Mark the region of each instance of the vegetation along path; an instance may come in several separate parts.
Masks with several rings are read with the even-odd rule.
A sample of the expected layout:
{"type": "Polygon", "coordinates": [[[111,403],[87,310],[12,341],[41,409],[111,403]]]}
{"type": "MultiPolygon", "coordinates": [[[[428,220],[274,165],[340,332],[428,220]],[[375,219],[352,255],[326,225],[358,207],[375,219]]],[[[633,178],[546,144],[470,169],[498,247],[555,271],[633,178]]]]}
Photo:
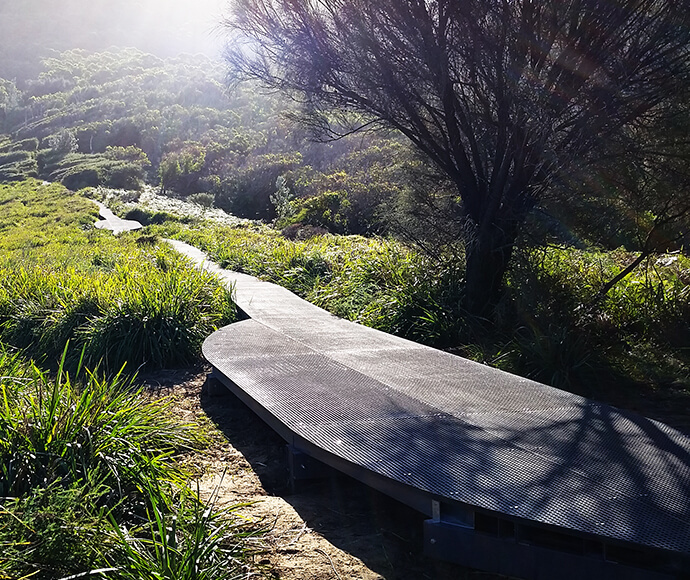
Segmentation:
{"type": "Polygon", "coordinates": [[[690,439],[664,424],[337,318],[306,302],[285,289],[247,275],[225,271],[206,261],[203,253],[178,241],[172,245],[234,286],[237,305],[249,318],[215,332],[204,344],[204,353],[220,379],[284,438],[293,450],[293,477],[308,470],[310,456],[344,472],[428,515],[424,536],[428,553],[494,572],[525,577],[546,577],[557,572],[574,577],[672,578],[687,564],[690,548],[690,439]]]}

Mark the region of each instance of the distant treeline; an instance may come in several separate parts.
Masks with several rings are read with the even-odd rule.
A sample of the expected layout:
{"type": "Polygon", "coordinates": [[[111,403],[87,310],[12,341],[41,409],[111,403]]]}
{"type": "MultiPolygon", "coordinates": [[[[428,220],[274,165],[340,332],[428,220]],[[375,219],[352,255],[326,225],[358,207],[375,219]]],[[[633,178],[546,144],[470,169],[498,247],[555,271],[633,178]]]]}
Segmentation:
{"type": "MultiPolygon", "coordinates": [[[[388,133],[358,133],[325,143],[316,141],[313,134],[296,122],[298,105],[284,96],[262,92],[256,87],[245,84],[228,89],[224,66],[201,55],[162,59],[135,49],[113,49],[102,53],[74,49],[44,60],[39,73],[17,82],[0,78],[0,181],[15,181],[30,177],[60,182],[72,190],[98,185],[135,190],[146,183],[158,186],[163,192],[221,208],[240,217],[271,221],[297,236],[302,225],[345,234],[396,233],[434,255],[458,241],[465,222],[454,188],[427,163],[414,154],[402,137],[388,133]]],[[[587,182],[564,184],[568,192],[553,191],[531,215],[523,233],[530,245],[552,241],[583,247],[640,249],[657,215],[652,202],[638,207],[612,188],[613,179],[598,180],[594,177],[587,182]]],[[[673,231],[654,228],[662,248],[675,249],[687,243],[675,224],[673,231]]],[[[611,166],[612,176],[622,168],[611,166]]]]}
{"type": "Polygon", "coordinates": [[[281,216],[286,223],[296,219],[340,233],[363,233],[382,230],[383,223],[378,214],[381,204],[399,193],[409,181],[404,168],[415,164],[410,152],[399,140],[385,136],[359,135],[327,144],[313,142],[307,132],[286,119],[292,104],[279,96],[263,94],[249,86],[241,86],[230,92],[225,88],[223,66],[198,55],[164,60],[132,49],[96,53],[75,50],[44,60],[42,72],[20,90],[13,82],[0,79],[0,147],[0,181],[17,180],[29,176],[60,182],[72,189],[99,185],[135,189],[145,182],[157,184],[168,194],[183,196],[204,193],[202,198],[238,216],[270,220],[281,216]]]}

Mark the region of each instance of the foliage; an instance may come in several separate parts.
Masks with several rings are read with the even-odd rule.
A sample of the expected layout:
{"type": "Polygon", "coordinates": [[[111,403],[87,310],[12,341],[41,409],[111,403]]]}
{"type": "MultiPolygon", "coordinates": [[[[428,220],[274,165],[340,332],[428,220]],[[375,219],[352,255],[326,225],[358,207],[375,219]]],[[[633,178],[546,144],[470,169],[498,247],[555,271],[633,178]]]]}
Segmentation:
{"type": "Polygon", "coordinates": [[[258,534],[232,513],[243,506],[239,504],[224,510],[216,512],[201,503],[195,495],[181,493],[176,514],[170,512],[154,479],[147,488],[147,517],[144,524],[131,526],[119,525],[113,520],[113,528],[124,551],[121,566],[107,576],[121,580],[237,580],[246,578],[247,540],[258,534]]]}
{"type": "Polygon", "coordinates": [[[268,154],[255,156],[237,160],[236,164],[226,167],[223,172],[224,177],[220,180],[215,189],[216,205],[234,215],[245,218],[273,220],[276,216],[275,208],[271,201],[271,197],[275,192],[277,179],[298,168],[302,161],[302,156],[298,153],[290,154],[268,154]]]}
{"type": "Polygon", "coordinates": [[[289,222],[322,227],[333,233],[344,233],[348,222],[347,215],[351,205],[345,192],[326,191],[316,196],[302,199],[292,204],[292,217],[289,222]]]}
{"type": "Polygon", "coordinates": [[[95,54],[73,49],[45,61],[41,74],[19,89],[8,84],[3,131],[8,135],[5,146],[0,142],[0,154],[21,150],[26,153],[6,165],[0,164],[0,179],[17,180],[30,176],[61,182],[73,191],[85,186],[104,185],[115,188],[138,188],[145,182],[159,186],[168,195],[184,197],[201,193],[212,196],[214,205],[240,216],[271,221],[277,216],[271,201],[278,177],[286,180],[292,198],[311,198],[333,190],[350,201],[345,231],[352,233],[378,232],[385,230],[385,221],[377,210],[380,203],[406,188],[407,177],[400,169],[409,157],[406,147],[391,137],[345,138],[334,144],[317,143],[286,117],[295,106],[276,95],[261,94],[253,86],[238,87],[229,94],[223,89],[224,70],[219,66],[201,57],[162,60],[134,50],[114,50],[95,54]]]}
{"type": "MultiPolygon", "coordinates": [[[[670,126],[679,114],[688,116],[686,93],[690,85],[690,30],[687,5],[670,0],[551,3],[522,0],[508,3],[483,0],[467,3],[436,1],[382,0],[364,5],[357,0],[323,0],[316,11],[310,1],[278,0],[236,0],[226,24],[233,39],[226,56],[234,79],[260,81],[265,87],[295,96],[303,105],[302,120],[328,138],[364,128],[381,127],[398,131],[452,183],[465,221],[462,231],[465,255],[465,307],[476,316],[490,316],[500,296],[503,281],[523,224],[538,203],[560,184],[583,176],[582,167],[605,176],[615,165],[610,159],[634,160],[646,179],[608,181],[620,199],[631,192],[641,200],[660,188],[648,184],[649,178],[668,183],[665,165],[678,156],[687,164],[686,138],[669,138],[657,128],[670,126]],[[646,137],[655,133],[663,145],[648,147],[658,141],[646,137]]],[[[680,215],[674,204],[662,203],[653,210],[665,209],[660,224],[689,213],[687,178],[681,178],[683,202],[680,215]]]]}
{"type": "Polygon", "coordinates": [[[206,208],[210,208],[213,207],[214,201],[214,195],[207,193],[197,193],[188,197],[188,201],[196,204],[206,208]]]}
{"type": "Polygon", "coordinates": [[[159,211],[153,211],[139,208],[135,208],[127,211],[123,218],[140,222],[142,225],[161,224],[167,221],[177,221],[180,219],[170,213],[159,211]]]}
{"type": "Polygon", "coordinates": [[[3,236],[0,246],[4,251],[0,264],[0,334],[4,340],[55,366],[67,342],[73,344],[68,363],[71,368],[78,363],[82,349],[85,363],[91,367],[100,364],[107,373],[117,372],[126,362],[129,373],[142,365],[152,368],[190,364],[198,358],[202,340],[216,328],[232,320],[234,311],[229,292],[210,275],[189,266],[167,246],[148,242],[139,244],[136,236],[121,237],[115,244],[110,233],[84,229],[82,207],[95,214],[89,203],[56,186],[42,187],[27,182],[21,186],[0,188],[0,201],[5,211],[0,226],[3,236]]]}
{"type": "Polygon", "coordinates": [[[24,151],[12,151],[14,152],[0,154],[0,182],[20,181],[28,177],[36,177],[38,174],[38,165],[31,153],[24,151]]]}
{"type": "MultiPolygon", "coordinates": [[[[1,418],[2,443],[0,447],[0,496],[24,496],[35,488],[57,485],[68,488],[78,483],[92,485],[101,490],[101,500],[112,506],[139,488],[143,478],[152,477],[161,481],[179,481],[180,475],[169,459],[172,453],[195,446],[197,436],[190,426],[178,424],[165,401],[148,401],[119,375],[108,381],[88,372],[84,384],[74,383],[61,366],[53,379],[35,367],[30,367],[25,376],[3,378],[0,387],[2,401],[1,418]]],[[[0,356],[6,358],[12,356],[3,351],[0,356]]]]}
{"type": "Polygon", "coordinates": [[[203,504],[189,488],[186,474],[175,461],[175,453],[200,447],[203,437],[196,426],[181,424],[172,411],[172,400],[147,397],[144,392],[119,376],[107,381],[87,371],[77,383],[61,368],[50,377],[0,344],[0,497],[0,576],[51,579],[76,574],[116,578],[223,578],[245,568],[249,554],[247,539],[257,533],[234,513],[238,505],[219,512],[203,504]]]}
{"type": "Polygon", "coordinates": [[[649,259],[645,267],[624,277],[601,301],[597,299],[603,283],[625,269],[638,255],[627,251],[605,252],[554,247],[547,249],[535,249],[524,255],[510,274],[511,295],[520,326],[517,335],[521,355],[514,370],[557,386],[577,385],[588,390],[608,380],[646,382],[683,385],[690,379],[686,370],[689,360],[686,345],[690,335],[688,316],[690,312],[690,260],[678,253],[649,259]]]}
{"type": "Polygon", "coordinates": [[[275,211],[279,224],[281,220],[285,220],[291,218],[294,210],[290,207],[290,202],[294,197],[290,189],[290,186],[286,177],[281,175],[276,179],[276,191],[270,197],[270,201],[275,211]]]}
{"type": "Polygon", "coordinates": [[[62,129],[56,134],[48,137],[47,144],[49,148],[54,155],[63,156],[74,152],[77,150],[78,146],[77,140],[74,132],[68,129],[62,129]]]}
{"type": "Polygon", "coordinates": [[[38,580],[49,580],[65,577],[76,572],[97,569],[104,561],[103,554],[114,550],[114,542],[102,532],[108,521],[103,510],[97,508],[103,489],[92,490],[82,486],[62,487],[53,485],[45,488],[35,488],[31,495],[24,498],[9,498],[0,500],[0,545],[3,549],[0,555],[0,573],[2,578],[34,578],[38,580]]]}
{"type": "Polygon", "coordinates": [[[425,343],[440,346],[453,344],[463,323],[459,310],[462,274],[452,263],[436,263],[396,242],[353,236],[318,235],[303,241],[292,241],[267,228],[227,228],[215,227],[199,230],[162,227],[166,235],[173,235],[200,246],[224,267],[262,277],[282,285],[320,306],[340,316],[425,343]]]}
{"type": "Polygon", "coordinates": [[[247,537],[255,532],[232,511],[216,512],[189,490],[188,474],[175,459],[203,445],[204,437],[196,425],[181,423],[174,413],[172,400],[150,396],[117,369],[127,361],[129,371],[145,357],[153,364],[179,364],[196,358],[201,340],[217,325],[230,320],[235,311],[228,292],[217,281],[189,266],[152,236],[126,235],[117,238],[92,226],[97,210],[91,202],[58,186],[31,181],[0,186],[0,387],[0,498],[0,577],[32,577],[46,580],[75,574],[117,578],[158,578],[166,561],[155,558],[161,545],[160,522],[175,527],[175,541],[166,547],[166,555],[181,554],[173,572],[180,577],[197,577],[203,564],[209,578],[226,578],[247,567],[247,537]],[[55,366],[47,373],[5,345],[8,339],[55,366]],[[101,366],[96,372],[86,371],[86,364],[101,366]]]}
{"type": "Polygon", "coordinates": [[[170,189],[184,194],[194,193],[198,187],[198,183],[204,167],[206,155],[204,148],[198,143],[187,143],[180,149],[165,154],[162,159],[159,170],[161,183],[161,187],[163,194],[170,189]]]}
{"type": "Polygon", "coordinates": [[[101,185],[113,188],[120,188],[134,190],[140,189],[145,176],[145,167],[149,164],[145,153],[136,147],[120,148],[113,148],[109,147],[104,153],[87,155],[79,153],[60,154],[53,151],[41,151],[38,155],[38,162],[41,169],[41,173],[52,181],[59,181],[68,188],[74,191],[88,187],[95,187],[101,185]]]}

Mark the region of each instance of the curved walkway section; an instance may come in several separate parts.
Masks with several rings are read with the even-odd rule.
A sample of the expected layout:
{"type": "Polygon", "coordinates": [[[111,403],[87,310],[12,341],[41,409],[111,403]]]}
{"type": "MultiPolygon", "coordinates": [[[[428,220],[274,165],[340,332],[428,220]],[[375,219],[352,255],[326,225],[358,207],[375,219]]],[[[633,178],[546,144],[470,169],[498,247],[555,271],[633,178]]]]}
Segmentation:
{"type": "Polygon", "coordinates": [[[99,214],[102,219],[94,224],[95,228],[109,230],[116,234],[117,234],[127,231],[137,230],[143,227],[140,222],[133,220],[125,220],[115,215],[109,208],[99,201],[92,200],[99,208],[99,214]]]}
{"type": "Polygon", "coordinates": [[[554,577],[565,578],[675,578],[687,564],[690,553],[690,439],[664,424],[337,318],[276,285],[222,269],[207,261],[203,253],[178,241],[171,244],[233,285],[237,304],[250,318],[225,327],[208,338],[202,350],[221,380],[298,450],[347,473],[430,516],[425,526],[426,549],[433,555],[483,569],[528,578],[554,577]]]}

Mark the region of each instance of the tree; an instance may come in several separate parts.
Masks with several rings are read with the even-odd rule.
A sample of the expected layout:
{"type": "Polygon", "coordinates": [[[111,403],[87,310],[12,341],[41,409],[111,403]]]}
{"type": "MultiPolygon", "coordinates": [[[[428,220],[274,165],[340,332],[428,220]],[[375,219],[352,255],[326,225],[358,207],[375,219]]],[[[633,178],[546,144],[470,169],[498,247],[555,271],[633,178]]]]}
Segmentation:
{"type": "Polygon", "coordinates": [[[665,105],[681,87],[687,86],[690,32],[690,0],[570,0],[562,2],[531,0],[235,0],[226,24],[233,36],[226,57],[236,79],[257,79],[269,87],[301,97],[306,120],[327,132],[339,131],[332,120],[346,118],[360,127],[382,126],[400,131],[450,179],[458,193],[465,222],[466,308],[473,314],[487,316],[498,295],[520,228],[531,210],[549,188],[570,173],[597,159],[603,146],[629,126],[642,127],[665,110],[665,105]]]}

